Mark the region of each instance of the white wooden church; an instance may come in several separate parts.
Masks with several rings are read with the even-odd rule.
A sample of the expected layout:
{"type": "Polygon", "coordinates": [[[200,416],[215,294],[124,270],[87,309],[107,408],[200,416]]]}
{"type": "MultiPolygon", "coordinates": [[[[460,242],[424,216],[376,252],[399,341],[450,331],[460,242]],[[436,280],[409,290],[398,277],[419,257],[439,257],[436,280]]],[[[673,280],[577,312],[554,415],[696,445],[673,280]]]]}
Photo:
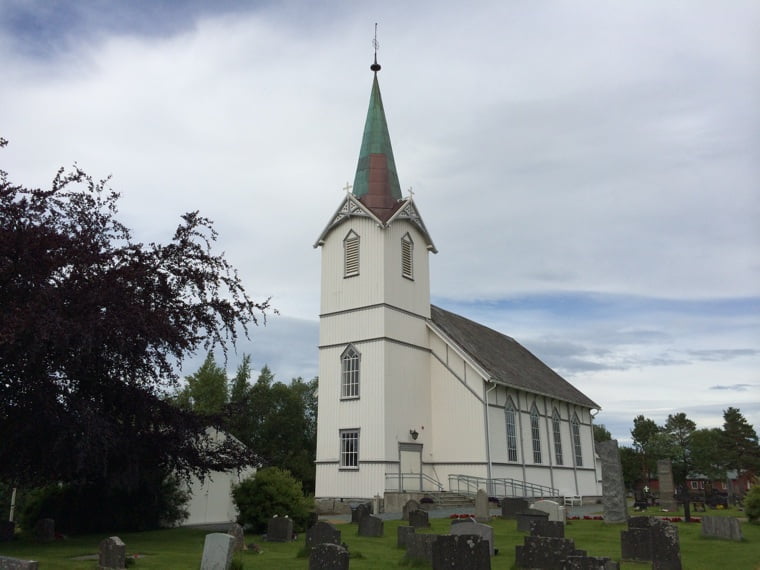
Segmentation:
{"type": "Polygon", "coordinates": [[[377,77],[380,67],[375,61],[371,95],[355,179],[314,246],[321,248],[321,304],[320,311],[318,428],[316,458],[316,499],[369,499],[393,491],[424,491],[484,488],[492,495],[511,496],[557,495],[566,496],[600,496],[593,441],[592,414],[599,406],[510,337],[430,304],[429,255],[438,252],[412,196],[402,197],[377,77]]]}

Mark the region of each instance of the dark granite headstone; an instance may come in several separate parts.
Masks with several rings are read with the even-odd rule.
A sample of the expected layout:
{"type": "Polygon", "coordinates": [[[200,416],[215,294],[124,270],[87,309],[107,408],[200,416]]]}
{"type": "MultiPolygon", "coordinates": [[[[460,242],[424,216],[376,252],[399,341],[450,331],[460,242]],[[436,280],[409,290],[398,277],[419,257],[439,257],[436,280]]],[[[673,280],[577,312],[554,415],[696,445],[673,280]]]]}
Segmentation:
{"type": "Polygon", "coordinates": [[[416,531],[415,527],[409,526],[397,526],[397,547],[402,548],[406,548],[408,544],[408,539],[409,535],[414,534],[416,531]]]}
{"type": "Polygon", "coordinates": [[[565,524],[558,521],[537,520],[531,521],[530,536],[539,536],[559,538],[565,538],[565,524]]]}
{"type": "Polygon", "coordinates": [[[102,540],[99,545],[99,570],[113,570],[124,569],[126,564],[126,545],[119,537],[115,536],[102,540]]]}
{"type": "Polygon", "coordinates": [[[741,541],[743,538],[740,525],[739,520],[733,517],[703,516],[701,520],[701,535],[707,537],[713,537],[728,540],[741,541]]]}
{"type": "Polygon", "coordinates": [[[422,561],[432,565],[433,553],[433,544],[439,535],[433,534],[419,534],[415,533],[407,536],[407,542],[406,559],[413,561],[422,561]]]}
{"type": "Polygon", "coordinates": [[[530,526],[531,522],[539,520],[548,521],[549,515],[548,513],[542,511],[531,509],[527,509],[516,515],[517,525],[517,530],[525,532],[530,532],[530,526]]]}
{"type": "Polygon", "coordinates": [[[235,538],[235,541],[233,545],[234,552],[236,552],[248,549],[245,542],[244,529],[240,524],[236,523],[232,523],[228,528],[227,533],[235,538]]]}
{"type": "Polygon", "coordinates": [[[323,544],[327,543],[341,545],[341,531],[331,524],[325,521],[317,521],[313,526],[306,531],[305,544],[306,548],[310,549],[319,544],[323,544]]]}
{"type": "Polygon", "coordinates": [[[378,517],[371,515],[367,515],[359,521],[359,525],[358,532],[359,536],[372,537],[382,537],[384,529],[384,521],[378,517]]]}
{"type": "Polygon", "coordinates": [[[15,522],[11,521],[0,521],[0,542],[5,542],[13,540],[15,535],[15,522]]]}
{"type": "Polygon", "coordinates": [[[491,564],[488,542],[478,535],[439,535],[434,542],[432,549],[432,566],[434,570],[445,569],[490,570],[491,564]]]}
{"type": "Polygon", "coordinates": [[[268,522],[266,540],[270,542],[287,542],[293,540],[293,520],[288,517],[273,517],[268,522]]]}
{"type": "Polygon", "coordinates": [[[660,520],[658,524],[654,525],[652,531],[652,570],[682,570],[680,551],[680,544],[677,526],[660,520]]]}
{"type": "Polygon", "coordinates": [[[370,509],[368,505],[364,503],[361,503],[356,506],[352,508],[352,513],[351,523],[358,523],[365,517],[370,515],[370,509]]]}
{"type": "Polygon", "coordinates": [[[55,523],[54,519],[48,518],[38,519],[35,525],[33,533],[36,539],[42,542],[50,542],[55,540],[55,523]]]}
{"type": "Polygon", "coordinates": [[[516,566],[521,568],[544,569],[563,569],[564,561],[570,556],[585,555],[585,552],[576,550],[573,539],[528,536],[524,538],[524,545],[516,545],[516,566]]]}
{"type": "Polygon", "coordinates": [[[39,561],[26,560],[3,556],[0,556],[0,569],[5,570],[39,570],[39,561]]]}
{"type": "Polygon", "coordinates": [[[416,510],[420,510],[420,506],[419,502],[413,499],[409,499],[402,508],[402,520],[407,521],[409,520],[409,513],[416,510]]]}
{"type": "Polygon", "coordinates": [[[636,516],[634,517],[630,517],[627,522],[629,528],[644,528],[648,529],[652,527],[656,518],[649,516],[636,516]]]}
{"type": "Polygon", "coordinates": [[[506,519],[514,519],[518,513],[525,511],[529,508],[529,503],[526,499],[506,497],[501,500],[502,517],[506,519]]]}
{"type": "Polygon", "coordinates": [[[409,513],[409,526],[412,526],[416,528],[430,528],[429,515],[427,511],[419,510],[414,510],[409,513]]]}
{"type": "Polygon", "coordinates": [[[340,545],[329,543],[316,544],[310,551],[309,556],[309,570],[349,570],[349,553],[345,548],[340,545]]]}
{"type": "Polygon", "coordinates": [[[642,562],[652,560],[651,528],[634,527],[621,531],[620,539],[621,543],[621,556],[623,560],[637,561],[642,562]]]}

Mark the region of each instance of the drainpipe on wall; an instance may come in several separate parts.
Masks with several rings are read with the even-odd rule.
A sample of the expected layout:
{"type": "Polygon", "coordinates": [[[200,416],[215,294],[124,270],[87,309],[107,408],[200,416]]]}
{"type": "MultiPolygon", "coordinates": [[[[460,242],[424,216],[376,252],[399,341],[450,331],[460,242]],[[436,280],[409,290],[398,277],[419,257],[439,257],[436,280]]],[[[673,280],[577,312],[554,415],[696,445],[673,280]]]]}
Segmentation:
{"type": "Polygon", "coordinates": [[[487,464],[487,469],[488,491],[489,496],[494,495],[492,487],[492,463],[490,449],[490,432],[489,409],[488,393],[496,389],[496,383],[491,379],[490,379],[485,382],[491,382],[493,387],[485,390],[485,428],[486,442],[487,464]]]}

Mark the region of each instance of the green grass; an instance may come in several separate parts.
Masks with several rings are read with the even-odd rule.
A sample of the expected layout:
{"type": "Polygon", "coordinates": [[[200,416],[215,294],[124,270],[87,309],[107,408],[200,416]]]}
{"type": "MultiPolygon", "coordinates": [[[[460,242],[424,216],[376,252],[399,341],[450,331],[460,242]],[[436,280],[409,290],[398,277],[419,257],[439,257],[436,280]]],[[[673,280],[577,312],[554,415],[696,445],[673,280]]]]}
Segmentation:
{"type": "MultiPolygon", "coordinates": [[[[760,525],[741,524],[745,540],[741,542],[720,541],[700,537],[701,524],[695,523],[678,523],[683,566],[685,570],[714,570],[720,568],[730,568],[734,570],[760,570],[760,525]]],[[[135,570],[151,569],[172,570],[198,569],[200,562],[206,531],[195,529],[171,529],[159,531],[118,534],[127,545],[127,553],[142,555],[131,568],[135,570]]],[[[12,543],[0,543],[0,554],[38,560],[43,570],[95,570],[98,561],[74,561],[71,557],[96,553],[99,543],[106,535],[76,537],[43,545],[21,539],[12,543]]],[[[369,538],[357,536],[356,524],[337,525],[353,556],[350,563],[352,570],[398,567],[402,563],[404,551],[396,548],[396,529],[402,521],[386,521],[384,538],[369,538]]],[[[575,539],[576,547],[587,550],[591,556],[606,556],[618,560],[620,556],[620,532],[626,525],[606,525],[603,521],[582,520],[570,521],[566,529],[566,537],[575,539]]],[[[266,569],[304,569],[308,567],[307,558],[297,558],[297,553],[303,547],[304,539],[302,534],[297,541],[290,543],[268,543],[255,536],[246,537],[248,543],[255,542],[263,550],[259,554],[249,551],[240,554],[245,570],[266,569]]],[[[493,520],[495,546],[500,553],[492,559],[492,569],[512,569],[514,564],[515,545],[522,544],[525,534],[517,531],[515,522],[497,518],[493,520]]],[[[450,525],[449,519],[432,519],[430,532],[442,534],[447,532],[450,525]]],[[[621,569],[644,570],[650,565],[623,562],[621,569]]]]}

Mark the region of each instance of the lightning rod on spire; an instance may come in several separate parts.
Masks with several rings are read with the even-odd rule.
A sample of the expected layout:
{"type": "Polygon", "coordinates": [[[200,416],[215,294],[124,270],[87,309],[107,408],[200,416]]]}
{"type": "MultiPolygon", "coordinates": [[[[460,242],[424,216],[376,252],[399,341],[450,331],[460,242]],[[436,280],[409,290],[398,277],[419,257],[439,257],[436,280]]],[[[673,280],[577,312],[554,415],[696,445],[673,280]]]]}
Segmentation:
{"type": "Polygon", "coordinates": [[[373,72],[377,73],[382,67],[377,63],[377,51],[379,47],[379,43],[377,40],[377,23],[375,23],[375,31],[374,38],[372,43],[374,50],[374,62],[370,68],[373,72]]]}

